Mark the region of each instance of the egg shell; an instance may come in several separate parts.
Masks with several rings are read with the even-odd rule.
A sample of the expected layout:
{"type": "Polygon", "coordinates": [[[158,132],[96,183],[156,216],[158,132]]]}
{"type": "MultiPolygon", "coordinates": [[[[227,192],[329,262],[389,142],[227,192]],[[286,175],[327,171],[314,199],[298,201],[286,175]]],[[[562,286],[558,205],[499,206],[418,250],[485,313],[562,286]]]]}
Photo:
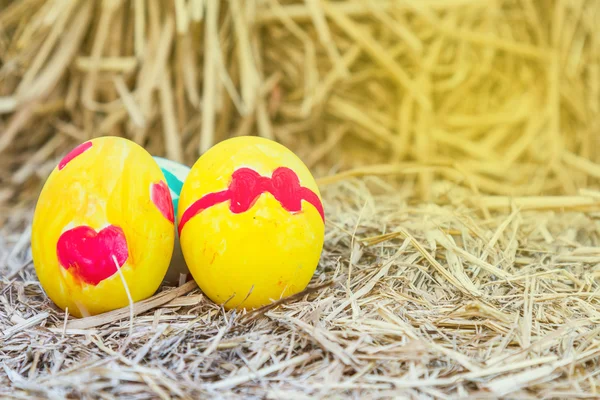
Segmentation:
{"type": "Polygon", "coordinates": [[[180,240],[183,253],[189,269],[199,286],[210,299],[226,308],[256,308],[301,291],[307,286],[319,262],[324,240],[324,212],[318,187],[308,168],[294,153],[279,143],[259,137],[245,136],[224,140],[202,155],[192,168],[183,186],[179,201],[180,240]]]}
{"type": "MultiPolygon", "coordinates": [[[[182,187],[190,171],[189,167],[174,161],[162,157],[154,156],[155,160],[161,169],[168,185],[173,203],[176,216],[177,214],[179,198],[182,187]]],[[[178,235],[176,234],[173,254],[169,268],[165,277],[165,281],[174,284],[178,283],[180,278],[180,274],[190,274],[182,254],[178,235]]]]}
{"type": "Polygon", "coordinates": [[[134,302],[153,296],[165,276],[173,250],[175,236],[173,203],[161,169],[149,153],[134,142],[119,137],[101,137],[82,143],[71,151],[52,172],[45,183],[37,202],[34,214],[32,230],[32,253],[35,270],[43,288],[52,301],[61,308],[78,317],[97,314],[127,306],[129,302],[123,278],[134,302]]]}

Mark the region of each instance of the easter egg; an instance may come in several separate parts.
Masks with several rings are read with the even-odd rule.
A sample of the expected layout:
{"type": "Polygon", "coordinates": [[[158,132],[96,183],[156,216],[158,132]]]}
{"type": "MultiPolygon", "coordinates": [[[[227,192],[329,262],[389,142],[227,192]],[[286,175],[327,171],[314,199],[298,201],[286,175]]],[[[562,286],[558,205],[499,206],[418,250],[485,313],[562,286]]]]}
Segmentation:
{"type": "MultiPolygon", "coordinates": [[[[175,214],[177,216],[179,197],[184,182],[189,174],[190,168],[177,162],[160,157],[153,157],[161,169],[168,185],[173,203],[175,214]]],[[[189,272],[182,253],[177,233],[176,236],[173,254],[169,268],[165,277],[165,281],[175,284],[179,282],[180,274],[188,274],[189,272]]],[[[177,226],[177,220],[174,225],[177,226]]]]}
{"type": "Polygon", "coordinates": [[[155,292],[165,276],[174,247],[174,211],[169,189],[159,166],[148,152],[133,142],[119,137],[102,137],[82,143],[67,154],[49,176],[39,196],[34,213],[31,243],[34,266],[41,285],[51,300],[62,309],[77,317],[93,315],[127,306],[129,302],[127,289],[134,302],[150,297],[155,292]]]}
{"type": "Polygon", "coordinates": [[[217,304],[223,304],[226,309],[256,308],[301,291],[307,286],[319,262],[324,240],[324,212],[321,197],[316,183],[308,168],[294,153],[282,145],[263,138],[247,136],[228,139],[214,146],[201,156],[192,168],[183,186],[179,201],[179,231],[182,250],[192,276],[206,295],[217,304]]]}

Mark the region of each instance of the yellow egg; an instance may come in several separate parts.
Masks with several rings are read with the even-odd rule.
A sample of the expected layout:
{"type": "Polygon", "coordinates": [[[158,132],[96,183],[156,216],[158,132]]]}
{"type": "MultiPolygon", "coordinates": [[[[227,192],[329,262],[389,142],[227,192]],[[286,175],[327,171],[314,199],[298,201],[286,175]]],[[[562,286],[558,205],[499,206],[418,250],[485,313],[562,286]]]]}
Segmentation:
{"type": "Polygon", "coordinates": [[[219,143],[202,155],[192,168],[183,186],[179,201],[178,214],[181,248],[191,273],[202,290],[211,300],[228,308],[255,308],[301,291],[307,286],[318,264],[324,241],[324,213],[320,194],[316,183],[309,170],[295,154],[281,144],[262,138],[249,136],[229,139],[219,143]]]}
{"type": "Polygon", "coordinates": [[[85,142],[73,149],[52,172],[41,191],[35,210],[32,231],[32,249],[34,266],[42,287],[50,298],[63,310],[68,308],[69,313],[78,317],[97,314],[126,306],[129,302],[123,278],[134,302],[150,297],[158,288],[167,270],[173,250],[175,233],[173,204],[162,171],[150,154],[134,142],[119,137],[102,137],[85,142]]]}

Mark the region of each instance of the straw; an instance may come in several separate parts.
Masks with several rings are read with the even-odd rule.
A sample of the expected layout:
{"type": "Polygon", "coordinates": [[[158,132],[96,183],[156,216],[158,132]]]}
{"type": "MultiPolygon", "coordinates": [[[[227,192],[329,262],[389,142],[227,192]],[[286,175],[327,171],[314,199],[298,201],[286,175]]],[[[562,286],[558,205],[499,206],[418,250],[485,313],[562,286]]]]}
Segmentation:
{"type": "MultiPolygon", "coordinates": [[[[406,396],[436,393],[452,397],[462,394],[477,397],[490,389],[495,396],[522,397],[525,393],[558,398],[564,393],[581,396],[593,393],[599,353],[593,343],[600,315],[596,312],[599,245],[592,214],[577,210],[556,212],[560,204],[542,199],[515,200],[510,214],[497,213],[492,206],[489,218],[465,211],[468,204],[405,204],[393,187],[368,189],[363,184],[375,178],[346,178],[322,188],[328,219],[327,238],[321,263],[307,291],[255,311],[226,312],[199,293],[194,281],[179,288],[162,288],[153,298],[134,304],[133,332],[129,338],[129,307],[99,316],[74,319],[52,306],[38,284],[20,235],[3,234],[6,249],[22,249],[11,253],[16,275],[0,280],[0,330],[10,333],[0,340],[5,357],[0,379],[16,393],[25,394],[34,389],[47,395],[69,390],[80,396],[94,390],[105,396],[127,396],[133,389],[152,397],[159,391],[170,396],[180,395],[194,397],[206,395],[259,396],[272,390],[306,396],[326,395],[338,397],[349,391],[357,395],[390,390],[406,396]],[[567,364],[586,371],[584,381],[562,368],[567,364]],[[22,356],[23,345],[31,348],[32,358],[22,356]],[[32,370],[33,382],[27,383],[28,370],[32,370]],[[42,339],[60,343],[47,347],[42,339]],[[415,377],[409,373],[416,368],[423,371],[415,377]],[[343,370],[342,378],[332,379],[343,370]]],[[[409,198],[416,195],[416,185],[405,194],[409,198]]],[[[563,206],[577,202],[564,198],[563,206]]],[[[466,188],[454,187],[456,195],[466,188]]]]}
{"type": "Polygon", "coordinates": [[[599,385],[598,312],[600,267],[600,153],[597,149],[600,124],[600,2],[593,0],[429,0],[425,1],[307,0],[178,0],[171,2],[132,0],[69,2],[50,0],[0,1],[0,383],[1,398],[597,398],[599,385]],[[315,175],[326,209],[325,244],[317,270],[305,290],[255,310],[226,310],[206,297],[194,282],[160,287],[153,296],[119,310],[78,319],[55,307],[41,287],[30,258],[31,214],[43,182],[65,154],[82,141],[103,135],[118,135],[134,140],[152,153],[191,165],[211,146],[231,136],[254,135],[276,140],[295,152],[315,175]]]}

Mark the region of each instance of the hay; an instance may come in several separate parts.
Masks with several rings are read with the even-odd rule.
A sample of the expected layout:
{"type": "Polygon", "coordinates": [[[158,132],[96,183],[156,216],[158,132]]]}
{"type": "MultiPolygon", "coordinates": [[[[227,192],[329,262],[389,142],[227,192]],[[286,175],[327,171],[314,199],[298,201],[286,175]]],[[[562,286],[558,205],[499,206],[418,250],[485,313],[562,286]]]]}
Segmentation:
{"type": "MultiPolygon", "coordinates": [[[[28,259],[26,246],[9,258],[10,265],[26,265],[14,277],[0,279],[0,364],[0,396],[57,398],[70,397],[210,397],[303,398],[375,395],[444,398],[467,396],[479,398],[540,398],[597,397],[600,351],[598,347],[600,238],[597,217],[590,213],[522,210],[499,214],[487,219],[468,206],[417,204],[398,198],[397,191],[376,178],[350,179],[324,187],[325,204],[329,212],[326,246],[320,267],[306,292],[263,309],[242,313],[223,311],[199,293],[194,281],[177,288],[163,288],[154,298],[137,304],[131,329],[128,308],[97,317],[67,320],[43,294],[28,259]]],[[[10,235],[7,227],[3,249],[15,248],[22,235],[10,235]]],[[[458,197],[469,192],[455,185],[452,190],[458,197]]],[[[419,188],[415,186],[403,193],[408,199],[419,188]]],[[[449,190],[441,182],[434,190],[449,190]]]]}
{"type": "Polygon", "coordinates": [[[600,121],[600,3],[595,0],[547,0],[307,1],[251,0],[101,1],[0,0],[0,365],[0,396],[17,398],[112,397],[210,397],[305,398],[312,397],[539,398],[598,397],[599,267],[600,156],[597,151],[600,121]],[[67,150],[80,141],[106,134],[129,137],[153,153],[192,164],[201,152],[226,137],[250,134],[276,139],[291,148],[315,171],[324,195],[328,219],[323,258],[307,292],[247,313],[225,312],[207,300],[191,281],[176,288],[164,287],[153,298],[101,316],[75,320],[56,309],[42,292],[32,267],[29,246],[32,206],[44,180],[67,150]]]}
{"type": "Polygon", "coordinates": [[[600,127],[600,41],[595,33],[600,16],[600,6],[596,0],[564,1],[507,0],[350,1],[305,1],[253,0],[149,2],[116,0],[80,3],[43,0],[17,0],[0,10],[0,148],[2,169],[0,198],[14,206],[34,199],[40,185],[62,154],[79,141],[106,134],[129,137],[156,154],[192,164],[200,153],[229,135],[256,134],[281,141],[303,157],[319,175],[372,163],[433,165],[446,164],[452,168],[443,171],[422,169],[416,173],[420,199],[431,200],[431,182],[444,177],[464,185],[474,184],[484,193],[504,196],[577,194],[578,188],[597,183],[600,176],[597,131],[600,127]]]}

